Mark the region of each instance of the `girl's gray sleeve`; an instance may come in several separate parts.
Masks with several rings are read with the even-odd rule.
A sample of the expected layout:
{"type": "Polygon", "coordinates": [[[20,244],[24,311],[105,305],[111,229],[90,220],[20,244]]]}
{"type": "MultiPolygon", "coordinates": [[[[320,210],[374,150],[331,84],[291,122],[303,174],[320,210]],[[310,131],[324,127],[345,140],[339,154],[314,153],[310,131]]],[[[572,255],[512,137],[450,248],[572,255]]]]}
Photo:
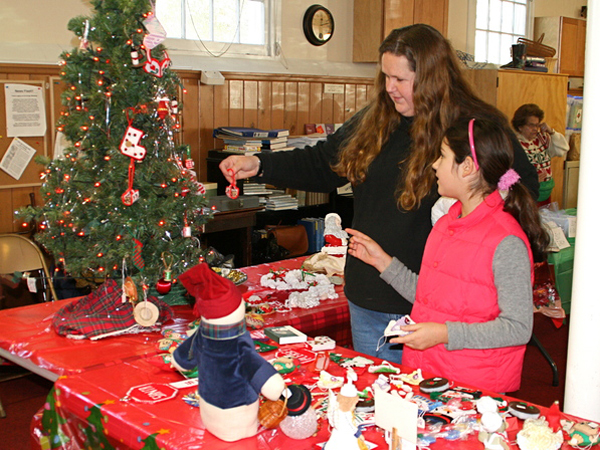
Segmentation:
{"type": "Polygon", "coordinates": [[[533,310],[531,272],[530,261],[525,243],[519,238],[515,236],[508,236],[500,243],[495,252],[493,262],[494,282],[498,292],[498,302],[500,313],[496,319],[487,322],[479,323],[446,322],[448,329],[448,343],[445,347],[449,350],[497,348],[527,344],[531,337],[533,324],[533,310]]]}
{"type": "Polygon", "coordinates": [[[393,257],[392,261],[388,267],[379,276],[408,301],[414,303],[416,295],[416,288],[418,279],[418,275],[409,269],[395,257],[393,257]]]}

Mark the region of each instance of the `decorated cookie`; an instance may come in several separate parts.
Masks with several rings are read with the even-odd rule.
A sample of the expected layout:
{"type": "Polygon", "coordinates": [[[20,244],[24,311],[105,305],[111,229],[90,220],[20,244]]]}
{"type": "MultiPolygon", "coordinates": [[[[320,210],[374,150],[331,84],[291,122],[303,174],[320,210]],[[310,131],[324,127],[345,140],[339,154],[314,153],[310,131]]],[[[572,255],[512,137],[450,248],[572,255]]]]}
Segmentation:
{"type": "Polygon", "coordinates": [[[432,378],[426,379],[419,383],[419,387],[420,391],[424,393],[441,392],[448,390],[450,386],[449,382],[446,378],[440,377],[436,377],[432,378]]]}

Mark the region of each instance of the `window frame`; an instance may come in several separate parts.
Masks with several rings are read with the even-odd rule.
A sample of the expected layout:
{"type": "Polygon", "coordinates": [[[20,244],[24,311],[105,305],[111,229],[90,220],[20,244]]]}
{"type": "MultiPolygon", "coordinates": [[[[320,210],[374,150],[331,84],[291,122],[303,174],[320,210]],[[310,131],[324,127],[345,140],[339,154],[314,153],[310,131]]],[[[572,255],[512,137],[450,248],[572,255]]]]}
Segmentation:
{"type": "MultiPolygon", "coordinates": [[[[486,32],[495,32],[488,29],[486,30],[477,28],[476,23],[477,5],[478,1],[489,1],[487,0],[469,0],[468,7],[468,29],[467,52],[475,55],[476,33],[479,29],[486,32]]],[[[527,10],[525,22],[525,34],[522,36],[531,40],[533,35],[534,15],[534,0],[527,0],[525,5],[527,10]]],[[[491,62],[494,64],[506,64],[513,60],[508,56],[506,61],[496,62],[491,62]]],[[[513,34],[511,33],[507,33],[499,32],[502,34],[513,34]]],[[[478,62],[489,62],[487,61],[475,61],[478,62]]],[[[505,51],[510,52],[510,48],[505,51]]],[[[519,37],[522,35],[514,35],[519,37]]],[[[487,49],[485,54],[488,54],[487,49]]]]}
{"type": "MultiPolygon", "coordinates": [[[[281,33],[281,0],[260,0],[265,6],[265,40],[264,44],[246,44],[210,41],[202,41],[197,39],[174,38],[170,37],[166,38],[165,43],[169,50],[178,53],[182,53],[203,56],[228,57],[237,58],[248,56],[260,58],[274,58],[277,54],[281,33]]],[[[185,19],[182,14],[182,30],[185,35],[185,19]]],[[[182,5],[193,0],[180,0],[182,5]]],[[[254,0],[243,0],[246,1],[256,1],[254,0]]]]}

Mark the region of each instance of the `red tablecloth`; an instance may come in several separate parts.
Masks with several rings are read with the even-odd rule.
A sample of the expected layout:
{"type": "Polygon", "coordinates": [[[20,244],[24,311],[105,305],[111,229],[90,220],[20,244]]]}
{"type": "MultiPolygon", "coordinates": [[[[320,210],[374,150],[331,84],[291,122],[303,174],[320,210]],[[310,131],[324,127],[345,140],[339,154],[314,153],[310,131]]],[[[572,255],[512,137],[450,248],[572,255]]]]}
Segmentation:
{"type": "MultiPolygon", "coordinates": [[[[97,368],[156,354],[156,344],[159,334],[155,332],[119,336],[102,339],[97,341],[69,339],[56,334],[51,326],[53,314],[66,304],[77,299],[63,300],[32,305],[0,311],[0,356],[7,358],[53,381],[60,375],[70,375],[97,368]]],[[[339,345],[345,346],[351,343],[348,305],[341,286],[337,286],[336,291],[340,297],[336,299],[323,301],[319,306],[311,309],[303,309],[295,308],[288,312],[271,314],[265,317],[265,326],[272,326],[290,324],[311,336],[320,335],[327,335],[336,340],[339,345]]],[[[248,280],[238,288],[243,292],[257,288],[260,284],[260,277],[272,270],[299,268],[305,258],[297,258],[279,262],[248,267],[241,269],[248,275],[248,280]]],[[[164,327],[184,329],[195,318],[189,306],[174,306],[174,320],[168,323],[164,327]]]]}
{"type": "MultiPolygon", "coordinates": [[[[223,442],[205,430],[201,422],[198,409],[187,404],[181,399],[184,395],[194,391],[196,387],[181,389],[174,398],[154,404],[141,403],[131,400],[125,401],[124,397],[132,387],[149,383],[169,383],[183,379],[180,375],[171,371],[162,371],[151,364],[146,357],[72,376],[62,377],[58,380],[45,405],[34,417],[31,427],[32,448],[50,448],[43,446],[52,441],[67,443],[62,447],[56,445],[51,448],[76,449],[83,448],[155,449],[268,450],[299,450],[318,449],[317,444],[326,441],[330,435],[326,419],[320,419],[321,425],[317,435],[304,440],[295,440],[287,437],[279,429],[262,431],[257,436],[232,443],[223,442]]],[[[476,434],[472,434],[467,440],[449,441],[439,438],[429,449],[483,449],[482,443],[478,442],[476,434]]],[[[287,376],[290,383],[313,385],[318,373],[312,370],[311,364],[306,364],[287,376]]],[[[380,449],[387,448],[381,430],[371,426],[364,431],[365,439],[378,445],[380,449]]],[[[359,375],[356,387],[363,389],[375,380],[377,375],[355,369],[359,375]]],[[[332,362],[326,371],[337,376],[345,376],[345,369],[332,362]]],[[[353,357],[359,354],[351,350],[337,347],[335,351],[347,357],[353,357]]],[[[511,417],[514,430],[511,442],[523,421],[511,417]]],[[[323,397],[314,394],[322,391],[318,388],[313,388],[313,402],[323,397]]],[[[412,369],[400,366],[403,372],[410,373],[412,369]]],[[[300,348],[305,344],[296,344],[287,348],[300,348]]],[[[543,414],[548,412],[546,408],[540,408],[543,414]]],[[[264,354],[266,358],[272,358],[272,354],[264,354]]],[[[382,361],[374,358],[378,364],[382,361]]]]}

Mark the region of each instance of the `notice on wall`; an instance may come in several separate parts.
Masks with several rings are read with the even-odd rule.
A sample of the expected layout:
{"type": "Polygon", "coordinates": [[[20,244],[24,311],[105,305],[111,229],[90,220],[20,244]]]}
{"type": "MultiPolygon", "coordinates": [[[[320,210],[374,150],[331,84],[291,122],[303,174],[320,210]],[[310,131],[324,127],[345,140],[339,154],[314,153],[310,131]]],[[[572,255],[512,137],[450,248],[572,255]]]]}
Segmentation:
{"type": "Polygon", "coordinates": [[[5,84],[5,101],[7,128],[7,137],[14,137],[44,136],[46,132],[46,119],[43,95],[43,90],[42,86],[22,84],[5,84]]]}
{"type": "Polygon", "coordinates": [[[14,138],[0,162],[0,169],[1,169],[17,180],[19,180],[27,166],[36,152],[34,148],[30,146],[19,138],[14,138]]]}

